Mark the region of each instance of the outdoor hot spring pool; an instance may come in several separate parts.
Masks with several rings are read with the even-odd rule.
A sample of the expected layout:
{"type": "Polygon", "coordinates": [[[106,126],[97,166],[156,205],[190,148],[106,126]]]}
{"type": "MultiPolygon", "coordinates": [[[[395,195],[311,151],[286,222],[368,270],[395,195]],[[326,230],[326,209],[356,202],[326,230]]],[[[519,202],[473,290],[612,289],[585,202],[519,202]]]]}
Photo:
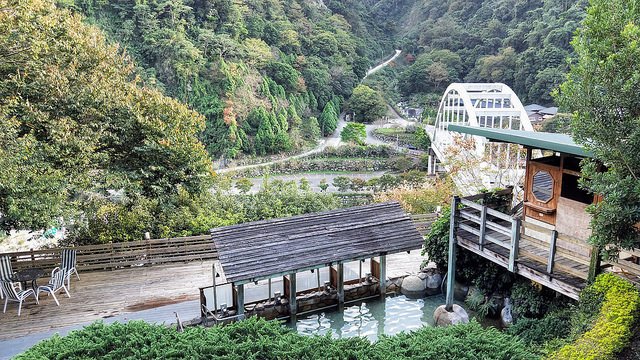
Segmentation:
{"type": "Polygon", "coordinates": [[[392,335],[404,331],[406,332],[419,329],[423,326],[434,326],[433,311],[439,306],[445,303],[445,298],[441,295],[432,296],[422,299],[410,299],[402,295],[387,297],[383,300],[377,298],[345,305],[343,313],[333,309],[297,317],[296,323],[287,323],[291,327],[296,329],[298,333],[305,335],[323,335],[330,331],[334,337],[352,337],[357,336],[366,337],[371,341],[376,341],[381,334],[392,335]]]}

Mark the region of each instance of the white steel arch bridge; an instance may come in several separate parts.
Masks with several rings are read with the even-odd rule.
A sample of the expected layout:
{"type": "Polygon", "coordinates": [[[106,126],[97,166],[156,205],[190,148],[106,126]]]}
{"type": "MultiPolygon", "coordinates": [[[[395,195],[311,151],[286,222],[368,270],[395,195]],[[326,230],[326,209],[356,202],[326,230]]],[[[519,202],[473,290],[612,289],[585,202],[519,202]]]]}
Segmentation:
{"type": "Polygon", "coordinates": [[[523,175],[525,155],[518,145],[490,143],[484,138],[448,132],[447,128],[450,124],[480,127],[533,131],[527,113],[518,97],[509,86],[501,83],[452,83],[446,90],[440,102],[435,124],[431,134],[432,144],[432,154],[429,166],[430,172],[435,172],[436,163],[433,155],[443,164],[446,170],[450,172],[460,191],[470,194],[482,189],[489,189],[511,185],[517,185],[523,175]]]}

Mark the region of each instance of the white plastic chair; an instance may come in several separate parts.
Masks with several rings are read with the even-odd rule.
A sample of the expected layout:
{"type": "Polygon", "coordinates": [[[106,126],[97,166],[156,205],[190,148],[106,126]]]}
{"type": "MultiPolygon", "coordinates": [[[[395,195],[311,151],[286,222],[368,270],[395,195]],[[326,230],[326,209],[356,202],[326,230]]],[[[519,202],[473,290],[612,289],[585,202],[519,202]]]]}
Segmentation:
{"type": "Polygon", "coordinates": [[[66,276],[67,283],[67,287],[70,288],[70,278],[73,273],[75,273],[79,281],[80,278],[76,268],[77,254],[76,249],[63,249],[61,252],[61,268],[64,272],[66,276]]]}
{"type": "Polygon", "coordinates": [[[63,289],[68,297],[70,298],[70,295],[66,286],[65,285],[65,279],[68,275],[65,274],[65,271],[57,267],[52,271],[51,278],[47,285],[40,286],[37,288],[36,297],[38,298],[42,291],[46,292],[52,295],[57,305],[60,306],[59,302],[54,294],[62,289],[63,289]]]}
{"type": "Polygon", "coordinates": [[[15,284],[11,282],[7,281],[0,281],[0,286],[5,296],[5,302],[4,306],[3,313],[7,313],[6,312],[7,305],[9,301],[19,302],[18,315],[20,317],[21,311],[22,303],[28,296],[33,295],[37,303],[39,303],[36,293],[30,288],[25,290],[19,289],[19,284],[15,284]],[[18,285],[18,289],[16,289],[16,285],[18,285]]]}
{"type": "MultiPolygon", "coordinates": [[[[12,269],[10,257],[6,255],[2,256],[0,256],[0,281],[6,281],[10,282],[12,277],[14,273],[12,269]]],[[[4,292],[0,286],[0,299],[4,299],[4,292]]]]}

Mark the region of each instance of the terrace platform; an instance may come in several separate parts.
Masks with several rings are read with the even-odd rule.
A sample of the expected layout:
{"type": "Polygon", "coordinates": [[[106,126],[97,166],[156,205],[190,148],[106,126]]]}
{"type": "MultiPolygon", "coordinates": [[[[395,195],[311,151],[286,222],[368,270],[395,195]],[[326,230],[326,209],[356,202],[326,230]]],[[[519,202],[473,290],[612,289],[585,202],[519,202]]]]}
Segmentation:
{"type": "MultiPolygon", "coordinates": [[[[40,302],[38,306],[32,297],[24,302],[21,317],[17,316],[17,303],[10,302],[5,313],[0,313],[0,341],[84,323],[185,301],[198,299],[198,288],[211,284],[213,260],[147,267],[135,267],[109,271],[80,272],[81,281],[72,277],[70,293],[72,298],[67,298],[63,291],[57,295],[61,307],[56,306],[53,298],[42,292],[40,302]]],[[[42,285],[47,281],[41,278],[38,283],[42,285]]],[[[200,310],[196,307],[193,313],[197,314],[200,310]]],[[[189,319],[180,317],[183,321],[189,319]]]]}

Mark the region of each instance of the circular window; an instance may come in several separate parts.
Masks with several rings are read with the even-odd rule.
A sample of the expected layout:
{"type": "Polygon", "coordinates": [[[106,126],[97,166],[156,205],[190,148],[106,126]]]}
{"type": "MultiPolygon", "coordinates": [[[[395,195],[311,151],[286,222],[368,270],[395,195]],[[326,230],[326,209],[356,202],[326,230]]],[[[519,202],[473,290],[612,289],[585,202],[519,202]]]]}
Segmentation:
{"type": "Polygon", "coordinates": [[[533,175],[532,193],[537,200],[545,203],[552,199],[553,195],[554,180],[550,173],[546,171],[538,171],[533,175]]]}

